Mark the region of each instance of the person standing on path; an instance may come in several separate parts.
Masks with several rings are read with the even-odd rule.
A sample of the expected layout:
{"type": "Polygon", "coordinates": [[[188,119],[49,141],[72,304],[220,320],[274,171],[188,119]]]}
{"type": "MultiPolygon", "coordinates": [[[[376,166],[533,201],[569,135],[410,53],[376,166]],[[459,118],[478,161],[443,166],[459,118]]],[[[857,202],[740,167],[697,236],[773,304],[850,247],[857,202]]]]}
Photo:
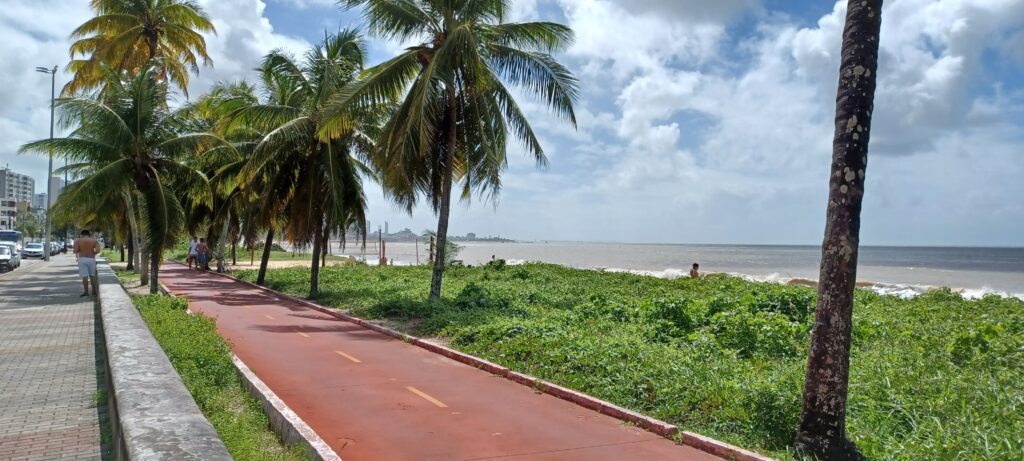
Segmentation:
{"type": "Polygon", "coordinates": [[[187,261],[189,269],[192,270],[193,262],[196,262],[198,270],[197,251],[198,243],[197,239],[194,235],[192,239],[193,240],[189,243],[187,261]]]}
{"type": "MultiPolygon", "coordinates": [[[[79,296],[86,297],[90,295],[90,287],[95,280],[97,267],[95,258],[101,251],[99,243],[95,240],[91,238],[91,234],[89,230],[82,230],[80,238],[76,240],[73,247],[73,251],[77,258],[79,274],[82,279],[84,292],[79,296]]],[[[92,294],[95,295],[95,289],[92,294]]]]}
{"type": "Polygon", "coordinates": [[[207,265],[208,261],[207,259],[209,247],[205,241],[202,237],[196,247],[197,259],[197,269],[201,272],[205,272],[208,267],[207,265]]]}

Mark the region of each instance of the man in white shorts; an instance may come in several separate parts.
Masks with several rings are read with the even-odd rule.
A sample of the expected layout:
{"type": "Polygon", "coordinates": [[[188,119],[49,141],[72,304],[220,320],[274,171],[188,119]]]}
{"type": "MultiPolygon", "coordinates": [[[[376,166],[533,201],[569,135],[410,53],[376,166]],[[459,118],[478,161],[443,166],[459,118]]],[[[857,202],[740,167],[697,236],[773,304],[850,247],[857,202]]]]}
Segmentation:
{"type": "MultiPolygon", "coordinates": [[[[99,254],[101,250],[98,242],[91,238],[91,234],[89,230],[82,230],[80,238],[74,242],[73,250],[78,262],[78,266],[79,274],[82,279],[84,291],[80,296],[85,297],[89,296],[90,292],[89,287],[94,285],[90,283],[90,277],[94,283],[97,275],[97,269],[95,257],[99,254]]],[[[93,293],[95,297],[95,290],[93,293]]]]}

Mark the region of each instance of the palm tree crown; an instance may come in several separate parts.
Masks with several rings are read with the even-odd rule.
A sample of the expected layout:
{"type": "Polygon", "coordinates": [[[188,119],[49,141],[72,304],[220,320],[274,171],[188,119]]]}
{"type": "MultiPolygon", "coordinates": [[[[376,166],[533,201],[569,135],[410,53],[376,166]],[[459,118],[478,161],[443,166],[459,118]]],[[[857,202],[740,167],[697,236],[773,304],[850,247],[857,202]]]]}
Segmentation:
{"type": "Polygon", "coordinates": [[[189,72],[197,73],[200,60],[206,65],[212,64],[201,32],[215,33],[215,28],[207,15],[198,4],[190,0],[91,0],[91,6],[96,13],[95,17],[85,22],[72,32],[71,38],[76,40],[70,47],[71,61],[67,68],[75,74],[64,90],[65,94],[96,88],[102,84],[108,69],[117,72],[126,70],[134,72],[153,60],[157,61],[161,77],[172,82],[187,95],[189,72]]]}

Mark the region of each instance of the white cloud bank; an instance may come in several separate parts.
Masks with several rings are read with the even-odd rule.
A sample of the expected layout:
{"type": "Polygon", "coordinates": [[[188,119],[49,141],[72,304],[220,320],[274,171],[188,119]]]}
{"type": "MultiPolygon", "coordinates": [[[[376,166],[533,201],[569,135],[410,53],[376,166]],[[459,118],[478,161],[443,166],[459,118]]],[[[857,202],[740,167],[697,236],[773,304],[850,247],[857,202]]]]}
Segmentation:
{"type": "MultiPolygon", "coordinates": [[[[756,0],[514,0],[512,17],[564,21],[576,31],[577,42],[562,58],[583,81],[578,132],[548,116],[538,104],[522,101],[552,160],[550,169],[539,173],[528,160],[513,152],[499,208],[476,203],[453,212],[453,232],[503,235],[522,239],[570,239],[669,242],[818,243],[822,234],[840,41],[846,1],[839,1],[809,24],[756,0]]],[[[1024,245],[1024,236],[1017,227],[1024,221],[1024,182],[1019,179],[1024,171],[1024,80],[1020,77],[1024,62],[1024,0],[889,0],[884,9],[878,89],[863,224],[864,244],[953,244],[1024,245]]],[[[0,11],[1,58],[8,65],[0,70],[0,95],[7,103],[0,113],[0,161],[43,177],[46,160],[12,156],[18,145],[45,135],[47,118],[45,77],[32,71],[36,65],[66,61],[66,33],[89,15],[84,5],[50,0],[15,4],[0,11]],[[60,18],[46,13],[60,8],[60,18]]],[[[208,40],[216,68],[204,70],[193,87],[195,95],[217,80],[246,78],[262,54],[273,47],[305,48],[305,40],[280,34],[259,0],[204,0],[220,34],[208,40]]],[[[420,230],[435,224],[428,210],[418,210],[413,218],[401,215],[375,191],[370,199],[372,221],[420,230]]],[[[300,7],[324,7],[324,0],[272,0],[300,7]]],[[[320,31],[307,31],[308,40],[318,39],[320,31]]],[[[386,51],[395,45],[373,43],[386,51]]]]}

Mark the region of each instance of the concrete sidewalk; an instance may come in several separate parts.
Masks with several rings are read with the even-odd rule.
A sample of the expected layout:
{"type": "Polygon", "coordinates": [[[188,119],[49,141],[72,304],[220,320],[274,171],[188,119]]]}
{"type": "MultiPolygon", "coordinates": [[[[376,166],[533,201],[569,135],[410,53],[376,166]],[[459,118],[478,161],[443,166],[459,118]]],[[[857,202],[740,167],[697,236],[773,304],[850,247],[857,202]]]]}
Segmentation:
{"type": "Polygon", "coordinates": [[[216,319],[218,331],[232,343],[234,352],[345,461],[438,460],[608,460],[717,460],[713,455],[671,441],[615,419],[363,327],[343,321],[298,303],[215,274],[197,274],[176,263],[162,268],[161,280],[172,293],[189,298],[191,309],[216,319]]]}
{"type": "Polygon", "coordinates": [[[90,460],[109,459],[109,451],[101,443],[101,427],[107,416],[105,406],[97,404],[104,381],[102,341],[93,300],[79,297],[82,288],[74,257],[70,255],[57,255],[49,262],[36,262],[0,276],[0,460],[44,460],[61,459],[90,460]]]}

